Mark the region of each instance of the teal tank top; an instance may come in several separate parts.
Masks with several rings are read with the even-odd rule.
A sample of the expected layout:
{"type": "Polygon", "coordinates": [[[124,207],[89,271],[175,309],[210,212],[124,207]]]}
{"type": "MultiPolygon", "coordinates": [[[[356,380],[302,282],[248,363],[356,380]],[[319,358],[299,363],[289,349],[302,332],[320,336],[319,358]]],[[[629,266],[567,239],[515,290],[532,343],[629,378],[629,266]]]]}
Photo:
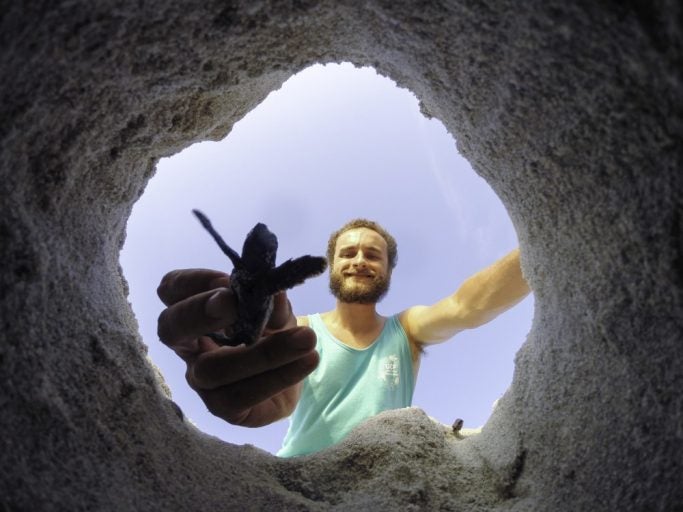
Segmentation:
{"type": "Polygon", "coordinates": [[[319,314],[308,316],[310,327],[315,331],[317,338],[316,349],[320,356],[319,366],[304,381],[302,392],[297,406],[290,419],[290,424],[278,456],[289,457],[312,453],[339,442],[359,423],[385,410],[407,407],[411,405],[415,382],[411,352],[407,336],[396,315],[388,318],[378,338],[366,349],[356,349],[348,346],[333,336],[328,330],[319,314]]]}

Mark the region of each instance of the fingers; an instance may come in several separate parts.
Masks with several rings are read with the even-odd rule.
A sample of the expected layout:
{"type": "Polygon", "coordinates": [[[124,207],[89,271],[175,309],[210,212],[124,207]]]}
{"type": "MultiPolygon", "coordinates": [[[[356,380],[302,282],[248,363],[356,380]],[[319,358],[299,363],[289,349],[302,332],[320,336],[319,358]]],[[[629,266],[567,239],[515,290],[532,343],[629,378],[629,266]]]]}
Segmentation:
{"type": "Polygon", "coordinates": [[[273,310],[266,326],[266,334],[270,331],[296,327],[296,318],[292,310],[291,304],[288,299],[284,291],[274,295],[273,310]]]}
{"type": "Polygon", "coordinates": [[[169,272],[163,277],[157,290],[157,294],[164,304],[168,306],[202,292],[217,288],[229,286],[229,276],[225,273],[213,270],[203,269],[183,269],[169,272]]]}
{"type": "Polygon", "coordinates": [[[295,328],[286,331],[282,331],[262,339],[251,347],[242,346],[236,347],[223,347],[201,354],[194,363],[188,378],[195,389],[211,389],[235,383],[286,365],[308,355],[315,349],[316,341],[315,333],[310,328],[295,328]]]}
{"type": "Polygon", "coordinates": [[[236,301],[231,291],[225,288],[202,292],[172,304],[161,313],[158,320],[158,335],[161,341],[173,349],[185,359],[183,355],[191,346],[196,348],[197,338],[204,334],[225,328],[234,322],[236,313],[236,301]]]}
{"type": "Polygon", "coordinates": [[[242,424],[248,416],[254,416],[254,426],[270,423],[273,419],[277,419],[282,416],[274,402],[277,396],[286,391],[291,391],[292,386],[300,382],[317,367],[319,360],[318,352],[312,351],[291,363],[230,385],[211,390],[198,390],[198,393],[211,413],[233,424],[242,424]],[[270,408],[270,412],[265,411],[270,408]]]}
{"type": "Polygon", "coordinates": [[[288,414],[297,400],[298,393],[294,385],[300,382],[317,367],[319,360],[315,347],[316,341],[315,334],[310,328],[296,328],[274,334],[261,340],[253,346],[225,347],[203,354],[188,367],[187,380],[198,393],[211,413],[231,423],[252,426],[265,425],[288,414]]]}

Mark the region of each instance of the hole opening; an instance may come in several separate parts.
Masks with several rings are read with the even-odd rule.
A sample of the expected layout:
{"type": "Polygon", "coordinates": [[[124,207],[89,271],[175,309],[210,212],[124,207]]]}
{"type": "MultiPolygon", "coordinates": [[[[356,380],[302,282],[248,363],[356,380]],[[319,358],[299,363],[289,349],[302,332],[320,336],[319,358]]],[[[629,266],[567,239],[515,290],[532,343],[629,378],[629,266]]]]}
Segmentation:
{"type": "MultiPolygon", "coordinates": [[[[184,414],[202,430],[234,444],[251,443],[275,454],[287,429],[287,419],[257,430],[233,426],[212,416],[184,380],[185,364],[156,338],[156,319],[163,306],[154,293],[161,277],[170,269],[200,267],[230,271],[231,265],[189,212],[195,207],[208,214],[225,240],[238,251],[248,230],[257,222],[265,222],[279,238],[278,262],[305,254],[324,255],[328,235],[352,217],[366,217],[380,222],[398,240],[399,262],[393,273],[390,294],[377,306],[380,313],[388,316],[415,304],[430,304],[453,293],[462,281],[517,246],[516,235],[503,205],[487,183],[473,172],[466,160],[457,154],[454,140],[439,121],[424,119],[414,95],[368,68],[358,69],[349,64],[310,67],[294,76],[234,126],[226,140],[196,144],[161,162],[130,216],[121,262],[130,290],[130,300],[152,360],[160,368],[184,414]]],[[[481,426],[490,415],[492,403],[503,394],[512,380],[513,358],[530,329],[533,299],[529,298],[485,326],[458,334],[448,342],[428,348],[422,361],[412,404],[446,425],[463,417],[466,429],[481,426]]],[[[327,274],[290,291],[290,299],[297,315],[331,310],[335,302],[327,289],[327,274]]]]}

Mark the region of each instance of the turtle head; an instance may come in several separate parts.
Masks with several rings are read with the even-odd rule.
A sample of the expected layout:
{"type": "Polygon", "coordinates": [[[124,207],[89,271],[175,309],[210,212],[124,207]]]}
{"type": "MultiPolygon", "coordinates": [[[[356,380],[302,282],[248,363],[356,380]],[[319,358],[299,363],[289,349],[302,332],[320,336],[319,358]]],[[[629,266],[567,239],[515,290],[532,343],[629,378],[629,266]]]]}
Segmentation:
{"type": "Polygon", "coordinates": [[[250,272],[260,272],[268,270],[275,266],[276,256],[278,245],[277,237],[262,223],[258,223],[248,234],[244,243],[241,258],[243,267],[250,272]]]}

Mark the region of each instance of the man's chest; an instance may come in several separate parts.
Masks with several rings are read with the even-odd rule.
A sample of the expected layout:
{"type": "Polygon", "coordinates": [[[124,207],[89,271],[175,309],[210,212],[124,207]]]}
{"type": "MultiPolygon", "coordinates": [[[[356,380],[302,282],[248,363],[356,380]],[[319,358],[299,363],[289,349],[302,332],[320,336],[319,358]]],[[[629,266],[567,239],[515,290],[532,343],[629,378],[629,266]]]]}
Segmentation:
{"type": "Polygon", "coordinates": [[[381,334],[384,326],[384,321],[373,328],[363,332],[352,332],[341,327],[332,325],[325,325],[330,334],[345,345],[354,349],[363,350],[367,348],[377,340],[381,334]]]}

